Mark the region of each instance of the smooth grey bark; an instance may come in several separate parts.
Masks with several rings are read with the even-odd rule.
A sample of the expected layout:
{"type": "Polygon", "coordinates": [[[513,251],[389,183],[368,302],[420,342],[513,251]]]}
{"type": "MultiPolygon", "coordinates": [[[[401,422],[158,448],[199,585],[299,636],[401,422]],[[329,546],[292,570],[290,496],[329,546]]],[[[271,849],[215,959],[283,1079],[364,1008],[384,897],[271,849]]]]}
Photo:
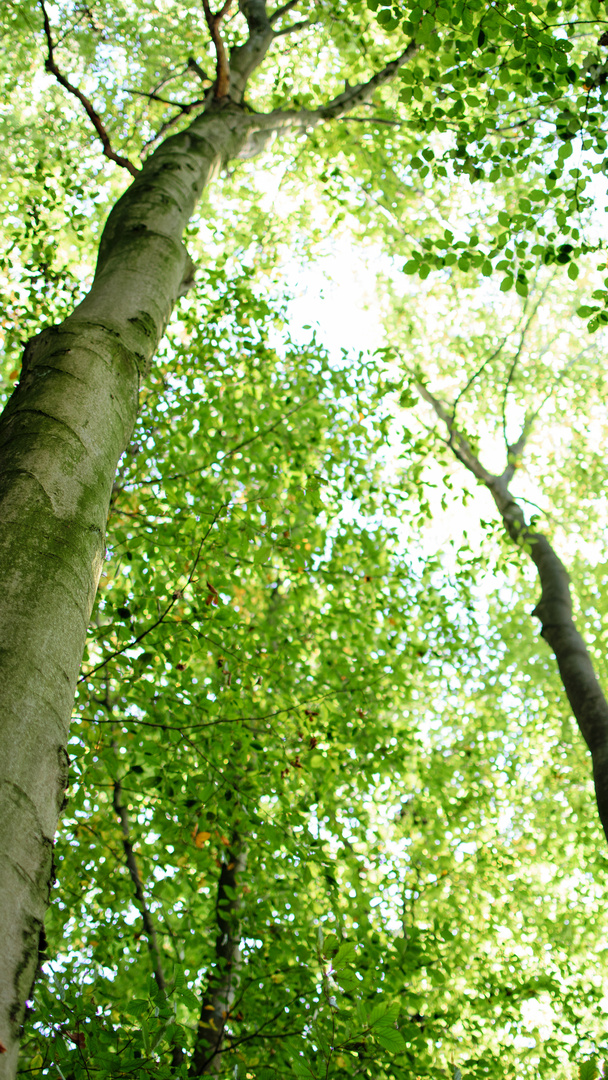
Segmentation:
{"type": "Polygon", "coordinates": [[[0,1080],[12,1080],[16,1070],[20,1031],[39,962],[44,917],[53,878],[53,840],[68,781],[67,741],[77,675],[104,556],[104,538],[111,491],[118,460],[128,444],[136,420],[138,392],[177,299],[191,283],[193,267],[181,239],[204,188],[230,159],[251,157],[264,149],[273,133],[292,130],[306,131],[369,100],[375,89],[390,80],[418,49],[413,42],[366,83],[351,87],[317,111],[251,113],[240,106],[247,79],[262,60],[275,35],[263,0],[241,0],[240,7],[248,22],[249,41],[232,52],[233,82],[228,101],[213,103],[183,131],[164,140],[111,211],[103,232],[94,281],[88,296],[61,325],[44,329],[25,348],[20,380],[0,420],[0,746],[0,927],[0,1080]]]}
{"type": "Polygon", "coordinates": [[[537,570],[541,591],[540,599],[532,613],[541,622],[541,636],[545,639],[555,655],[562,683],[575,718],[592,758],[593,776],[599,816],[605,835],[608,840],[608,703],[598,680],[589,652],[573,618],[569,574],[547,538],[526,523],[524,513],[509,489],[518,462],[525,447],[530,425],[526,424],[518,441],[508,448],[508,464],[501,475],[494,475],[484,468],[465,437],[456,427],[453,413],[422,384],[416,383],[419,393],[430,404],[448,431],[448,443],[457,458],[490,492],[509,535],[516,544],[524,547],[537,570]]]}

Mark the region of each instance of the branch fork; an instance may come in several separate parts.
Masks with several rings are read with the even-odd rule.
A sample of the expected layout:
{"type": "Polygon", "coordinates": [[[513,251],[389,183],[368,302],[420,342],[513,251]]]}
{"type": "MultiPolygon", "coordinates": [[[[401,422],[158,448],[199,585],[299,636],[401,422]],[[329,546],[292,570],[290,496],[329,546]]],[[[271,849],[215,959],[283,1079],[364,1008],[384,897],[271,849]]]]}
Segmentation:
{"type": "Polygon", "coordinates": [[[214,87],[214,100],[220,102],[228,98],[230,89],[230,67],[228,57],[220,30],[220,24],[232,6],[232,0],[227,0],[216,14],[211,11],[209,0],[203,0],[203,6],[206,20],[216,53],[216,81],[214,87]]]}

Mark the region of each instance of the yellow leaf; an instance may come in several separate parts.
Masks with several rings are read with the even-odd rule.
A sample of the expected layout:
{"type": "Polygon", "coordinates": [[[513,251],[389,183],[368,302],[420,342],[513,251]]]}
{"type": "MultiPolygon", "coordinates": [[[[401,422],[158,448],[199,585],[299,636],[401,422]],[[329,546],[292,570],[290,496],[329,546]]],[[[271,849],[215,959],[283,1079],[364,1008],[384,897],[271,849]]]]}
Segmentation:
{"type": "Polygon", "coordinates": [[[198,832],[195,838],[195,845],[198,849],[202,848],[209,838],[210,838],[211,834],[210,832],[198,832]]]}

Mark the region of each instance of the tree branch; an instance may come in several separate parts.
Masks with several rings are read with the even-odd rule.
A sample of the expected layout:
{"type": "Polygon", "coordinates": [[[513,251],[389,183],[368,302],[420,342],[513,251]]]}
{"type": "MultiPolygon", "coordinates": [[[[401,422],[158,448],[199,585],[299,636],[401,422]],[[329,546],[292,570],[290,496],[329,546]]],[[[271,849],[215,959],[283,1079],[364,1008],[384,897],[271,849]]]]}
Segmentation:
{"type": "Polygon", "coordinates": [[[125,169],[133,176],[139,176],[139,169],[128,159],[116,153],[112,148],[108,133],[99,115],[94,108],[90,100],[61,73],[55,62],[52,36],[49,19],[44,0],[40,0],[44,21],[44,29],[47,43],[48,55],[45,64],[45,69],[52,74],[61,85],[81,102],[102,143],[104,155],[111,160],[125,169]]]}
{"type": "Polygon", "coordinates": [[[494,352],[490,354],[468,380],[463,389],[458,394],[454,402],[452,413],[452,420],[455,421],[457,408],[460,401],[466,394],[475,381],[483,372],[486,367],[495,359],[499,356],[509,336],[507,333],[494,352]]]}
{"type": "Polygon", "coordinates": [[[156,93],[137,90],[129,88],[124,88],[123,92],[137,96],[144,97],[150,100],[156,101],[169,106],[180,110],[182,114],[188,114],[196,107],[204,104],[204,99],[197,99],[193,102],[185,103],[176,102],[162,97],[156,93]]]}
{"type": "Polygon", "coordinates": [[[128,812],[122,801],[122,784],[118,779],[114,782],[113,799],[113,807],[121,823],[123,848],[128,869],[140,909],[150,955],[152,961],[154,977],[159,990],[166,991],[166,985],[155,927],[146,901],[142,883],[133,848],[128,812]]]}
{"type": "Polygon", "coordinates": [[[202,68],[195,59],[194,57],[189,57],[187,65],[187,68],[193,71],[198,75],[202,82],[210,82],[212,81],[205,71],[202,68]]]}
{"type": "MultiPolygon", "coordinates": [[[[151,146],[162,138],[182,117],[187,109],[176,114],[164,122],[155,134],[148,139],[142,146],[141,157],[145,157],[145,151],[151,146]]],[[[197,105],[205,105],[206,98],[191,104],[193,108],[197,105]]]]}
{"type": "Polygon", "coordinates": [[[222,20],[228,12],[232,4],[232,0],[226,0],[218,12],[214,14],[211,10],[209,0],[203,0],[203,5],[205,16],[211,37],[216,53],[216,81],[214,87],[214,100],[221,101],[228,97],[230,88],[230,68],[227,54],[219,28],[222,20]]]}
{"type": "Polygon", "coordinates": [[[402,66],[409,62],[418,51],[420,47],[413,38],[400,55],[371,77],[367,82],[350,87],[322,107],[319,111],[323,119],[335,119],[349,112],[358,105],[368,102],[376,89],[392,80],[402,66]]]}
{"type": "Polygon", "coordinates": [[[218,1077],[221,1069],[222,1046],[227,1018],[233,1006],[239,982],[240,961],[240,927],[239,916],[241,901],[237,895],[239,877],[245,870],[248,850],[236,831],[225,860],[221,865],[216,904],[217,931],[215,953],[216,961],[202,1004],[199,1024],[192,1058],[191,1073],[196,1077],[207,1074],[218,1077]]]}
{"type": "MultiPolygon", "coordinates": [[[[587,647],[573,620],[569,575],[548,539],[527,524],[522,509],[510,492],[509,485],[516,464],[512,459],[500,477],[488,472],[473,451],[468,441],[455,427],[450,411],[419,382],[417,388],[422,397],[432,405],[437,416],[446,426],[449,436],[448,442],[455,455],[476,478],[488,488],[511,539],[528,554],[537,571],[541,589],[541,598],[531,614],[541,622],[541,634],[552,650],[557,661],[560,677],[573,713],[592,758],[594,785],[601,824],[608,840],[608,704],[600,685],[587,647]]],[[[510,458],[522,452],[534,418],[530,415],[517,442],[509,448],[510,458]]]]}
{"type": "Polygon", "coordinates": [[[276,38],[300,31],[313,25],[313,20],[310,19],[292,24],[274,33],[274,37],[276,38]]]}
{"type": "Polygon", "coordinates": [[[275,10],[268,19],[271,26],[285,14],[292,10],[299,2],[299,0],[288,0],[288,1],[275,10]]]}

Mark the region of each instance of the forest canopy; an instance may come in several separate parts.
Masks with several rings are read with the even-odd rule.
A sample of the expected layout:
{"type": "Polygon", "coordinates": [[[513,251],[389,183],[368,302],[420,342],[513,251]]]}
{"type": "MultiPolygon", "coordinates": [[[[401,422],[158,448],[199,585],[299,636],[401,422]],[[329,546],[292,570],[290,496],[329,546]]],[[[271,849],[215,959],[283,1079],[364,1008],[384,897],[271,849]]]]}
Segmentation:
{"type": "Polygon", "coordinates": [[[4,411],[0,420],[0,848],[0,904],[6,941],[0,968],[0,1077],[159,1078],[470,1080],[516,1076],[593,1080],[603,1077],[607,1044],[608,705],[606,701],[606,337],[608,282],[604,237],[608,20],[600,0],[438,0],[435,4],[293,0],[274,9],[260,0],[218,5],[163,0],[26,2],[4,4],[0,162],[0,372],[4,411]]]}

